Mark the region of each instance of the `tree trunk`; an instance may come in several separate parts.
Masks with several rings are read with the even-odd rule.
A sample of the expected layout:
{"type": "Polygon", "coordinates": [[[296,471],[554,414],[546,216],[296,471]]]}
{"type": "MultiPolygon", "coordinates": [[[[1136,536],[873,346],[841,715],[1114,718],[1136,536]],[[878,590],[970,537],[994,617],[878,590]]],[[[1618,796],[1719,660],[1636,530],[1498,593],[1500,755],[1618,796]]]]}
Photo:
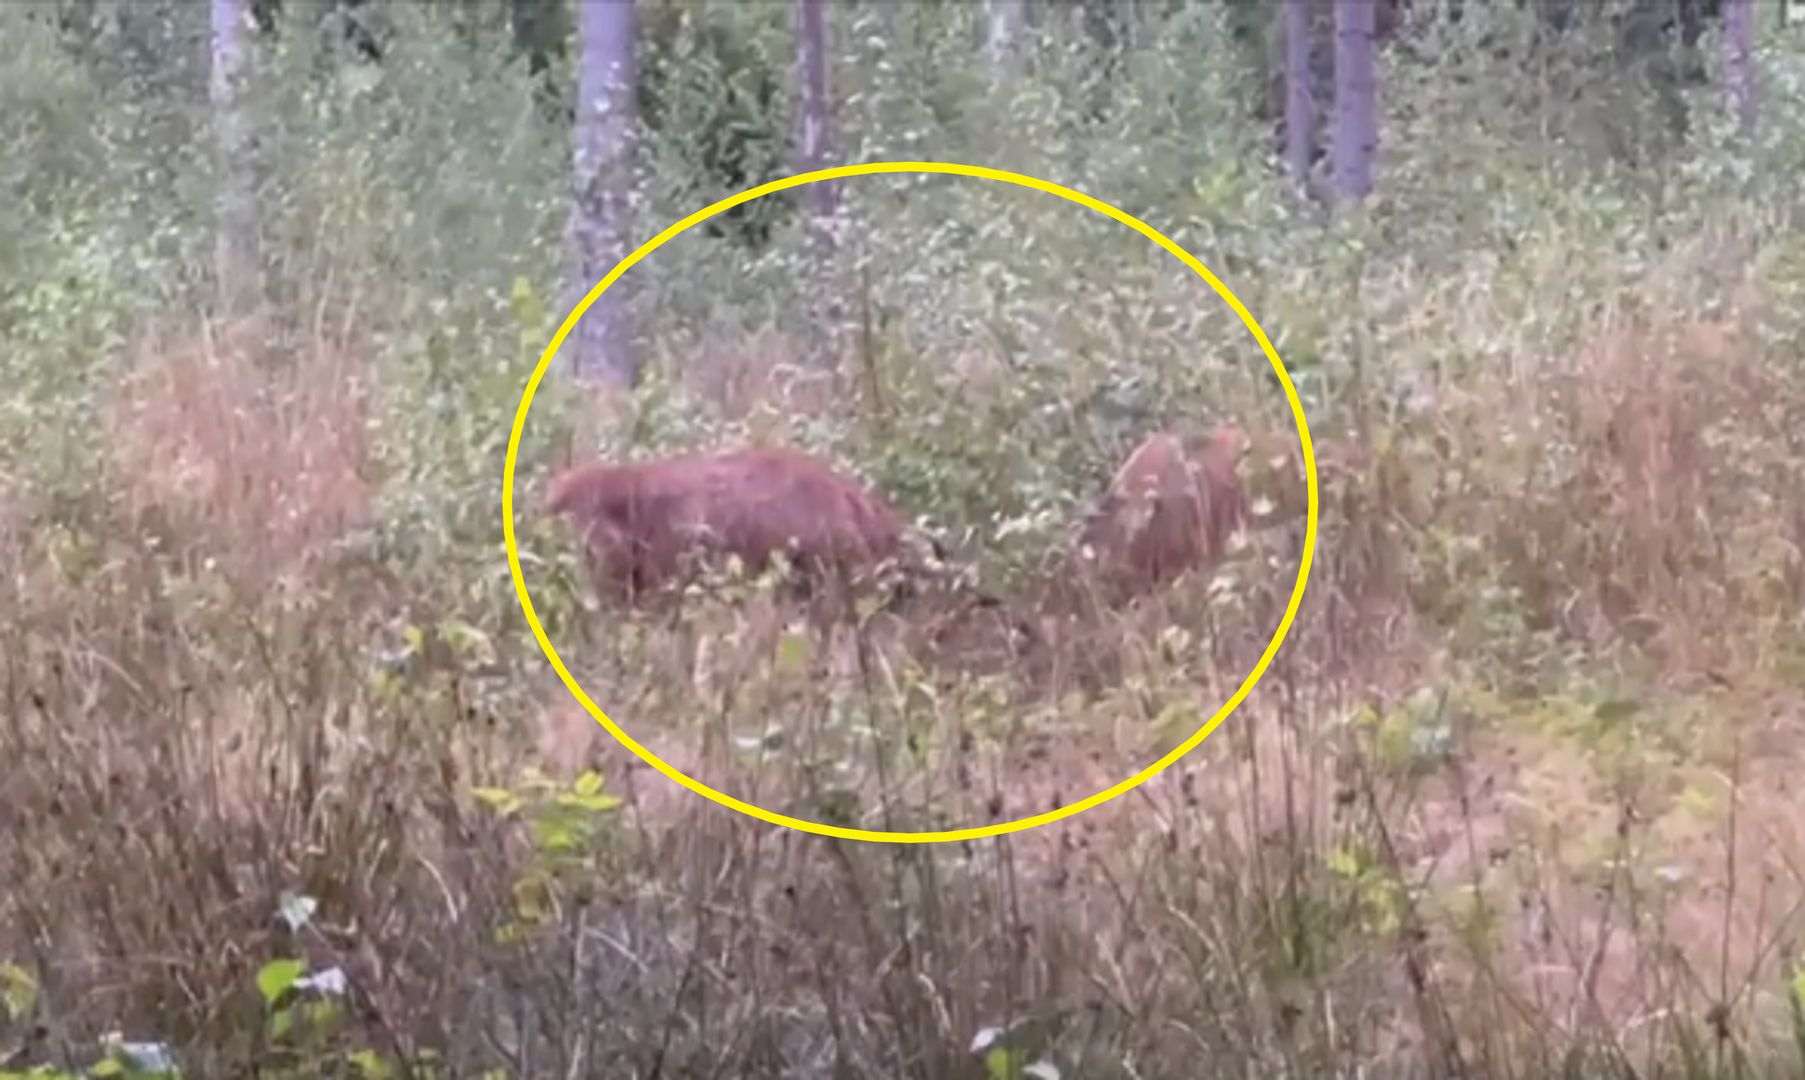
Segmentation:
{"type": "Polygon", "coordinates": [[[1336,197],[1343,202],[1358,202],[1372,191],[1374,162],[1378,143],[1374,30],[1375,0],[1335,0],[1335,90],[1333,155],[1336,197]]]}
{"type": "MultiPolygon", "coordinates": [[[[823,0],[795,0],[796,75],[798,104],[795,167],[798,174],[829,166],[832,142],[832,117],[828,81],[828,49],[823,0]]],[[[832,272],[836,247],[832,224],[838,203],[837,181],[811,184],[803,190],[816,266],[811,307],[815,325],[808,347],[815,367],[834,368],[839,351],[841,312],[838,289],[832,272]]]]}
{"type": "MultiPolygon", "coordinates": [[[[574,247],[577,297],[584,295],[626,254],[634,103],[635,0],[578,0],[579,63],[573,158],[575,193],[571,221],[571,240],[574,247]]],[[[630,388],[638,379],[639,371],[623,280],[610,287],[587,311],[574,330],[573,374],[580,380],[630,388]]]]}
{"type": "MultiPolygon", "coordinates": [[[[832,145],[832,119],[828,87],[827,42],[823,0],[795,0],[797,62],[798,122],[796,168],[799,173],[827,167],[832,145]]],[[[814,215],[818,219],[830,218],[835,208],[836,189],[830,184],[814,184],[805,189],[814,215]]]]}
{"type": "Polygon", "coordinates": [[[1723,10],[1725,57],[1725,76],[1730,104],[1745,138],[1753,136],[1757,117],[1752,53],[1754,46],[1755,15],[1754,0],[1726,0],[1723,10]]]}
{"type": "Polygon", "coordinates": [[[211,0],[210,100],[215,128],[220,182],[216,228],[215,271],[218,302],[224,315],[244,315],[255,307],[260,296],[258,228],[248,123],[243,106],[248,49],[246,12],[242,0],[211,0]]]}
{"type": "Polygon", "coordinates": [[[1317,117],[1311,66],[1311,33],[1310,0],[1284,0],[1285,160],[1299,191],[1307,191],[1307,182],[1313,158],[1317,117]]]}
{"type": "Polygon", "coordinates": [[[1019,40],[1024,20],[1024,0],[986,0],[986,61],[993,80],[1002,78],[1008,74],[1019,40]]]}

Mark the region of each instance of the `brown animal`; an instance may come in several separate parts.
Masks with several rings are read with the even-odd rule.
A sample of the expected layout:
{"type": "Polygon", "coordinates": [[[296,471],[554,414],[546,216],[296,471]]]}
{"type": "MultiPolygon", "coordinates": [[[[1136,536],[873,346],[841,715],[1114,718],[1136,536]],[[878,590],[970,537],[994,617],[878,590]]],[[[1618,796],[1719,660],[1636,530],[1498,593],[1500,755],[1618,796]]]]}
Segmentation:
{"type": "Polygon", "coordinates": [[[1187,570],[1212,564],[1222,557],[1229,537],[1245,521],[1246,501],[1236,468],[1245,439],[1240,429],[1224,426],[1194,448],[1177,436],[1160,432],[1144,440],[1118,471],[1103,499],[1085,523],[1080,540],[1102,585],[1119,595],[1136,593],[1169,581],[1187,570]]]}
{"type": "Polygon", "coordinates": [[[572,519],[582,532],[590,570],[599,588],[631,603],[678,579],[691,556],[710,560],[736,554],[754,573],[768,566],[773,555],[784,551],[808,584],[827,571],[843,581],[903,552],[904,522],[884,500],[810,456],[786,449],[745,449],[618,465],[595,464],[570,470],[554,479],[549,492],[549,510],[572,519]]]}

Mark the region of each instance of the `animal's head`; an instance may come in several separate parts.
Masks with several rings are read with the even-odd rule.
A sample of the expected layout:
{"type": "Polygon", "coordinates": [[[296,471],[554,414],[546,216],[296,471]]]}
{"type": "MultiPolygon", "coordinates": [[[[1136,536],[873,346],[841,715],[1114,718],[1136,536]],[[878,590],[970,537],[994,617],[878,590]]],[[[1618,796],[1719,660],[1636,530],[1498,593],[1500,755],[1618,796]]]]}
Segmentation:
{"type": "Polygon", "coordinates": [[[1210,502],[1213,528],[1226,533],[1241,526],[1247,510],[1245,493],[1240,471],[1242,461],[1250,449],[1250,440],[1240,427],[1225,424],[1201,440],[1192,442],[1189,453],[1210,502]]]}
{"type": "Polygon", "coordinates": [[[590,504],[595,501],[595,495],[601,470],[597,465],[570,469],[553,477],[548,485],[545,501],[546,510],[555,516],[578,517],[589,516],[590,504]]]}
{"type": "Polygon", "coordinates": [[[631,531],[620,510],[620,500],[613,495],[623,482],[618,472],[603,466],[594,465],[569,470],[553,478],[546,491],[545,506],[547,512],[567,520],[579,537],[585,562],[593,579],[608,592],[623,588],[634,574],[637,552],[631,531]]]}

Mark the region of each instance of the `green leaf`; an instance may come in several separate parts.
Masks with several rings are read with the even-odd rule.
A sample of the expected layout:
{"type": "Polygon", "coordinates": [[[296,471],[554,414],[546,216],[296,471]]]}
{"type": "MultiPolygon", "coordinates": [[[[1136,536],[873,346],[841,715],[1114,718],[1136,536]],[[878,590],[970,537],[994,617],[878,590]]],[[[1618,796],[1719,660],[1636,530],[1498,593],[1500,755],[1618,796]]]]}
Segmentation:
{"type": "Polygon", "coordinates": [[[986,1070],[992,1080],[1021,1080],[1025,1056],[1021,1051],[1012,1049],[1006,1046],[999,1046],[987,1052],[984,1059],[986,1070]]]}
{"type": "Polygon", "coordinates": [[[387,1080],[397,1074],[395,1067],[375,1051],[368,1048],[354,1051],[347,1055],[347,1059],[361,1076],[371,1080],[387,1080]]]}
{"type": "Polygon", "coordinates": [[[569,822],[553,819],[543,819],[534,823],[533,829],[537,846],[544,851],[554,853],[565,853],[577,850],[579,846],[579,836],[576,830],[569,822]]]}
{"type": "Polygon", "coordinates": [[[523,804],[522,800],[514,793],[505,789],[489,787],[478,787],[473,790],[473,795],[503,816],[509,816],[519,811],[523,804]]]}
{"type": "Polygon", "coordinates": [[[594,812],[604,812],[612,810],[621,805],[622,800],[618,797],[604,793],[604,780],[602,776],[590,769],[581,775],[572,785],[570,791],[561,795],[557,800],[560,805],[594,812]]]}
{"type": "Polygon", "coordinates": [[[38,986],[32,974],[16,964],[9,962],[0,965],[0,1006],[4,1007],[9,1018],[17,1021],[30,1012],[36,1001],[38,986]]]}
{"type": "Polygon", "coordinates": [[[256,981],[259,991],[267,1005],[272,1005],[293,986],[295,982],[306,970],[305,962],[299,960],[284,958],[269,962],[257,974],[256,981]]]}
{"type": "Polygon", "coordinates": [[[1345,847],[1338,846],[1328,853],[1326,861],[1329,870],[1339,877],[1350,880],[1358,879],[1363,873],[1362,863],[1355,852],[1345,847]]]}
{"type": "Polygon", "coordinates": [[[445,618],[439,626],[439,634],[456,653],[472,657],[482,663],[492,663],[496,657],[490,637],[482,631],[464,621],[453,618],[445,618]]]}
{"type": "Polygon", "coordinates": [[[1198,712],[1194,702],[1187,699],[1177,699],[1167,703],[1155,718],[1151,726],[1156,733],[1163,736],[1168,736],[1181,731],[1190,731],[1198,725],[1198,712]]]}

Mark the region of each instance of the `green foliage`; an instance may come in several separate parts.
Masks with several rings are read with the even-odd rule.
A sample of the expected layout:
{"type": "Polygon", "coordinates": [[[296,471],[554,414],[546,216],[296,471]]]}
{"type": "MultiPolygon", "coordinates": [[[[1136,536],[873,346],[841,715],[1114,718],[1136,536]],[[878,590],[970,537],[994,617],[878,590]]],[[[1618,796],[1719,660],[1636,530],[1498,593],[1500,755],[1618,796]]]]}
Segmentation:
{"type": "Polygon", "coordinates": [[[594,890],[607,884],[608,856],[619,853],[615,821],[622,800],[606,791],[602,776],[587,771],[565,786],[531,769],[517,788],[482,787],[474,790],[475,797],[501,818],[521,821],[525,826],[533,855],[512,884],[513,918],[496,929],[498,941],[513,942],[529,934],[558,925],[560,909],[574,897],[578,907],[587,905],[594,890]]]}
{"type": "Polygon", "coordinates": [[[305,964],[298,960],[285,959],[272,961],[264,966],[258,973],[257,979],[258,989],[266,1006],[273,1007],[280,998],[285,995],[305,970],[305,964]]]}
{"type": "Polygon", "coordinates": [[[1375,858],[1365,845],[1356,845],[1331,851],[1328,860],[1328,868],[1350,895],[1355,910],[1359,913],[1362,929],[1369,933],[1386,937],[1396,935],[1403,926],[1405,888],[1391,869],[1375,858]]]}
{"type": "MultiPolygon", "coordinates": [[[[775,5],[716,3],[701,6],[667,0],[645,6],[640,40],[638,94],[639,117],[658,149],[656,178],[678,184],[682,197],[697,207],[788,174],[792,106],[788,82],[792,48],[785,8],[775,5]]],[[[786,217],[796,197],[789,194],[736,208],[708,228],[711,236],[726,236],[755,249],[767,242],[774,224],[786,217]]]]}
{"type": "Polygon", "coordinates": [[[1353,727],[1371,740],[1375,762],[1382,768],[1404,774],[1415,774],[1432,770],[1447,757],[1453,738],[1453,713],[1445,693],[1425,687],[1410,695],[1397,708],[1381,711],[1365,705],[1352,717],[1353,727]]]}

